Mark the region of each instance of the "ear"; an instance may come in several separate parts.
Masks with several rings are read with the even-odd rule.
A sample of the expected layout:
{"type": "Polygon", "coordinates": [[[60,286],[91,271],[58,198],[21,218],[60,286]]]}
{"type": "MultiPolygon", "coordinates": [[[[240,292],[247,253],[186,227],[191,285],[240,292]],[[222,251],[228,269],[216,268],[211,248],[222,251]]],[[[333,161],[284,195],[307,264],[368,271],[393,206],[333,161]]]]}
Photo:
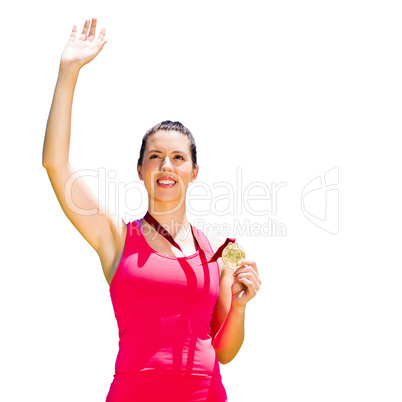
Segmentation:
{"type": "Polygon", "coordinates": [[[137,165],[137,171],[139,178],[139,179],[143,181],[143,177],[141,172],[142,170],[141,166],[138,164],[137,165]]]}
{"type": "Polygon", "coordinates": [[[192,182],[197,178],[199,169],[199,167],[197,164],[196,168],[193,169],[192,176],[190,182],[192,182]]]}

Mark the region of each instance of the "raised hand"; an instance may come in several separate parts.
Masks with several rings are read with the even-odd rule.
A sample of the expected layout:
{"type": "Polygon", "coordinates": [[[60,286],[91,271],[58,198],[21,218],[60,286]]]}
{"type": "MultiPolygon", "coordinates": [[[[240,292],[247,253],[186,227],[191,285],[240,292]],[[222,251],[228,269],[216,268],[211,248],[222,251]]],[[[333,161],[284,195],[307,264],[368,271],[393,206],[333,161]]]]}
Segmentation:
{"type": "Polygon", "coordinates": [[[69,41],[65,47],[60,60],[61,65],[73,65],[80,68],[94,59],[103,48],[106,42],[104,39],[106,33],[106,29],[102,28],[97,38],[95,39],[97,19],[92,17],[92,21],[86,20],[81,34],[76,41],[77,31],[77,25],[73,27],[69,41]]]}

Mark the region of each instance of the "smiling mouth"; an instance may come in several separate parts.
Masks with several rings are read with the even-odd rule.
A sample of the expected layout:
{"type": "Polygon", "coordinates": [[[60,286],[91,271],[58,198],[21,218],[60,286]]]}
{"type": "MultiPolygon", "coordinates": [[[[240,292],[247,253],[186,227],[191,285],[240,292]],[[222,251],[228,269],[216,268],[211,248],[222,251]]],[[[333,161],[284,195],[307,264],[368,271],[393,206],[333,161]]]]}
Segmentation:
{"type": "Polygon", "coordinates": [[[176,182],[174,179],[170,178],[161,178],[157,180],[157,185],[160,187],[165,188],[169,188],[173,187],[176,183],[176,182]]]}
{"type": "Polygon", "coordinates": [[[169,185],[177,183],[173,180],[158,180],[156,181],[160,184],[169,185]]]}

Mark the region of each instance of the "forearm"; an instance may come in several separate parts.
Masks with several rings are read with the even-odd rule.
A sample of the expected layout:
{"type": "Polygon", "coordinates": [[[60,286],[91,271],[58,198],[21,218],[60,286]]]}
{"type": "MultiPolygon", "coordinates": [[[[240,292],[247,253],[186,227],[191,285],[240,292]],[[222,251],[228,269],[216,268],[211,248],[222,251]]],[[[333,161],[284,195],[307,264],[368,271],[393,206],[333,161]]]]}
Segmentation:
{"type": "Polygon", "coordinates": [[[50,167],[54,167],[68,163],[69,155],[71,120],[72,105],[74,92],[79,72],[79,68],[72,66],[61,64],[47,124],[45,137],[44,141],[42,163],[46,168],[50,167]]]}
{"type": "Polygon", "coordinates": [[[240,349],[244,339],[245,306],[239,307],[235,307],[232,305],[230,310],[224,323],[213,340],[213,346],[217,354],[219,361],[223,364],[229,363],[236,355],[240,349]]]}

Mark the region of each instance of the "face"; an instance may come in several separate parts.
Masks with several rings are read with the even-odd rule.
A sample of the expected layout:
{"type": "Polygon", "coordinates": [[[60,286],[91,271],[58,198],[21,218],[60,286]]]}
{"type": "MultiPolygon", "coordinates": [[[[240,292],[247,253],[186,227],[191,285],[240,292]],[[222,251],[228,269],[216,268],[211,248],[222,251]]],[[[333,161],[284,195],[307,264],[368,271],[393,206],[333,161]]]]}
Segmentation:
{"type": "Polygon", "coordinates": [[[169,209],[173,209],[184,206],[185,196],[189,183],[193,182],[197,176],[199,167],[193,168],[190,147],[190,142],[186,135],[176,131],[156,131],[148,140],[144,153],[142,165],[137,167],[139,178],[143,181],[149,195],[150,202],[154,202],[154,207],[161,211],[169,209]]]}

